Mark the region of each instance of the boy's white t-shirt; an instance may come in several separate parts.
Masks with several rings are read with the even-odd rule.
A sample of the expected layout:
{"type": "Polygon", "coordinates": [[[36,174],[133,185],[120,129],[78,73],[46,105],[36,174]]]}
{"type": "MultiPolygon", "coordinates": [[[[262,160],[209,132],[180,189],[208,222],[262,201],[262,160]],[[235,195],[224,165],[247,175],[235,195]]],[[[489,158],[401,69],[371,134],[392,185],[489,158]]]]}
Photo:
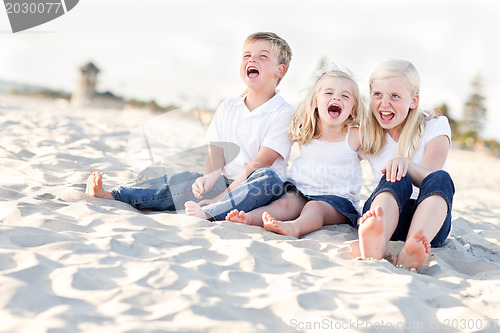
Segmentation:
{"type": "Polygon", "coordinates": [[[224,172],[227,178],[235,179],[256,156],[263,145],[281,154],[271,167],[279,175],[282,180],[286,180],[288,163],[292,142],[288,137],[288,133],[293,112],[293,107],[285,101],[277,92],[271,99],[253,111],[248,110],[244,102],[246,97],[238,97],[226,100],[218,108],[206,134],[207,143],[227,142],[236,144],[240,149],[239,153],[235,159],[231,161],[225,166],[224,172]]]}
{"type": "MultiPolygon", "coordinates": [[[[431,119],[426,122],[424,133],[420,141],[419,148],[414,153],[411,159],[414,163],[418,164],[422,163],[427,143],[438,136],[444,135],[448,137],[450,141],[450,149],[451,147],[451,129],[447,117],[443,116],[431,119]]],[[[372,181],[373,185],[377,185],[383,175],[381,171],[386,165],[388,161],[395,157],[396,157],[398,143],[392,139],[392,138],[387,132],[386,137],[386,143],[382,150],[377,155],[368,156],[361,154],[362,158],[368,160],[374,177],[372,181]]],[[[413,191],[411,199],[417,199],[419,192],[419,188],[413,186],[413,191]]],[[[446,161],[442,169],[446,170],[446,161]]]]}

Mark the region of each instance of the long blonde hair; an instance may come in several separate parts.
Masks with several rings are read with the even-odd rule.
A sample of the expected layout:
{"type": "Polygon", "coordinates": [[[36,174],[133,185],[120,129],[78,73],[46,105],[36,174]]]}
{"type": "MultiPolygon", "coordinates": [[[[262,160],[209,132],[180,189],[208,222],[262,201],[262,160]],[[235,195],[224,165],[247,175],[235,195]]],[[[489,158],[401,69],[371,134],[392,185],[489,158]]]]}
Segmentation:
{"type": "MultiPolygon", "coordinates": [[[[426,120],[434,115],[426,111],[427,115],[419,109],[419,99],[417,99],[415,107],[410,109],[406,118],[401,125],[402,129],[398,144],[397,155],[404,157],[411,158],[413,154],[420,144],[420,140],[424,132],[426,120]]],[[[372,84],[374,80],[385,79],[398,76],[404,79],[408,86],[413,97],[417,96],[420,92],[420,77],[415,67],[411,62],[404,60],[389,60],[380,64],[375,70],[370,77],[369,83],[370,87],[370,96],[372,93],[372,84]]],[[[372,155],[376,154],[385,146],[386,140],[386,130],[380,126],[372,111],[371,102],[367,112],[362,118],[363,138],[362,146],[363,150],[366,155],[372,155]]]]}
{"type": "Polygon", "coordinates": [[[292,119],[289,132],[289,136],[291,140],[300,144],[305,144],[311,140],[320,137],[321,133],[320,119],[318,110],[316,106],[316,100],[323,80],[328,77],[341,78],[349,80],[354,88],[354,95],[355,101],[351,115],[342,123],[342,131],[347,133],[347,127],[359,125],[359,116],[364,113],[364,106],[360,99],[360,95],[358,85],[347,71],[338,69],[323,72],[317,77],[313,85],[309,90],[305,99],[299,106],[292,119]]]}

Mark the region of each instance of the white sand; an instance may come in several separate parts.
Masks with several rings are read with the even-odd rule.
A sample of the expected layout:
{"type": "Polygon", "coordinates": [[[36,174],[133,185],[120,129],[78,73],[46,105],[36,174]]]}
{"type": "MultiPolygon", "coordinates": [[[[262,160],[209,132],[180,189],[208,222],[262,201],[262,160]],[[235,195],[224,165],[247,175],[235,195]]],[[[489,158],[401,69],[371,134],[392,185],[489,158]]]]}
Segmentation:
{"type": "Polygon", "coordinates": [[[432,250],[432,257],[419,273],[398,268],[385,261],[351,259],[347,244],[357,238],[357,233],[348,226],[327,227],[297,240],[267,232],[261,228],[222,222],[215,223],[168,213],[140,212],[123,203],[86,197],[83,193],[85,179],[94,170],[101,170],[106,185],[112,186],[132,180],[135,172],[148,163],[149,155],[141,143],[129,143],[130,133],[140,129],[143,122],[153,119],[146,126],[168,123],[164,130],[145,129],[166,146],[164,157],[161,148],[153,153],[156,160],[203,143],[203,130],[198,123],[172,117],[158,121],[157,114],[142,111],[68,110],[56,103],[29,99],[0,96],[0,332],[88,332],[227,331],[246,332],[259,331],[282,332],[301,330],[309,331],[352,332],[368,331],[453,332],[493,331],[500,316],[500,160],[482,154],[452,150],[447,164],[456,186],[452,236],[444,247],[432,250]],[[129,146],[134,152],[133,160],[128,159],[129,146]]]}

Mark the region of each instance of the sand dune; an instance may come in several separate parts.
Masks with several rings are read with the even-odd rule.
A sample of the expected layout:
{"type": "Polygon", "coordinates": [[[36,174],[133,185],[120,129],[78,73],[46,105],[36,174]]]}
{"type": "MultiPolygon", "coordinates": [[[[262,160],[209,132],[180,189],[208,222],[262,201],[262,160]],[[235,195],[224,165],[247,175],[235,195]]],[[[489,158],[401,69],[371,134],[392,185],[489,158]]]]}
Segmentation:
{"type": "Polygon", "coordinates": [[[55,102],[0,95],[0,124],[2,131],[0,152],[0,332],[154,332],[165,331],[256,332],[330,331],[343,332],[400,331],[417,332],[492,332],[500,330],[500,173],[500,161],[485,154],[452,150],[447,164],[456,186],[452,235],[444,247],[432,250],[432,256],[419,273],[397,268],[386,261],[360,260],[349,248],[357,238],[357,231],[347,226],[327,227],[298,239],[269,233],[261,228],[222,222],[216,223],[169,213],[140,212],[123,203],[88,197],[82,193],[87,176],[94,170],[101,170],[107,187],[125,183],[151,162],[151,155],[140,140],[143,123],[153,142],[150,147],[154,158],[160,162],[172,155],[203,144],[204,127],[175,112],[159,121],[156,114],[144,111],[70,110],[55,102]],[[169,124],[157,132],[153,124],[169,124]]]}

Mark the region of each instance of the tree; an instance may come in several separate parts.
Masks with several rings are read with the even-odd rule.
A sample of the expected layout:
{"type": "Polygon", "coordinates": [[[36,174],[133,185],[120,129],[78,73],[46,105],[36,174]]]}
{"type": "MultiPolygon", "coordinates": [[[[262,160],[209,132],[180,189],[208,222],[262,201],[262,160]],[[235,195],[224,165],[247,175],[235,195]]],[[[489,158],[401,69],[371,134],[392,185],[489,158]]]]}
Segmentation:
{"type": "Polygon", "coordinates": [[[318,62],[317,70],[320,70],[325,68],[331,64],[331,61],[328,60],[328,57],[324,56],[323,55],[320,59],[319,64],[318,62]]]}
{"type": "Polygon", "coordinates": [[[471,83],[471,93],[464,106],[463,113],[462,129],[462,133],[475,133],[478,137],[483,130],[486,120],[486,116],[487,110],[484,104],[485,98],[482,94],[483,79],[481,75],[477,74],[474,78],[471,83]]]}
{"type": "Polygon", "coordinates": [[[452,139],[455,140],[460,136],[460,133],[458,127],[458,123],[450,114],[448,105],[445,103],[442,104],[434,109],[434,113],[439,116],[441,115],[447,117],[450,125],[452,139]]]}

